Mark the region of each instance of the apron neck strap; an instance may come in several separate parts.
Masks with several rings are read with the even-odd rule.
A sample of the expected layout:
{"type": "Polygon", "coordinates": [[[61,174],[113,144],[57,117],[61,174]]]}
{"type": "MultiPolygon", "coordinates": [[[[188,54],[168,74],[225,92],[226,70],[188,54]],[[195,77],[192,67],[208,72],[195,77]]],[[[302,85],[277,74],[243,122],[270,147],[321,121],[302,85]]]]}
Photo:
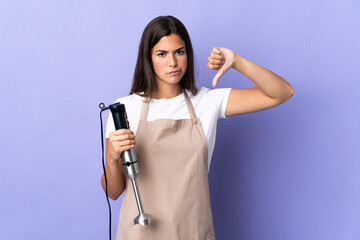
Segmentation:
{"type": "MultiPolygon", "coordinates": [[[[191,119],[197,119],[197,117],[195,111],[186,91],[186,90],[183,89],[182,91],[184,95],[187,106],[191,119]]],[[[150,100],[149,102],[143,101],[141,113],[140,118],[140,120],[147,121],[148,112],[150,103],[150,100]]]]}
{"type": "Polygon", "coordinates": [[[185,98],[185,99],[188,109],[191,119],[197,119],[197,117],[195,111],[186,91],[187,90],[183,90],[183,91],[185,98]]]}

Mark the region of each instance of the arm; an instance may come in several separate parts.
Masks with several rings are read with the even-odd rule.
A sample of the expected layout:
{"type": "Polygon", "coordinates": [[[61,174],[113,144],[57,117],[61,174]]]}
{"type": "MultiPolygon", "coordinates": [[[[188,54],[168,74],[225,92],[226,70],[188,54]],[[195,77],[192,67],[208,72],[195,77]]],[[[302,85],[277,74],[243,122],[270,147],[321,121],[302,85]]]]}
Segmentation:
{"type": "Polygon", "coordinates": [[[242,57],[228,49],[224,48],[214,48],[211,53],[208,59],[208,68],[218,71],[213,80],[213,86],[215,87],[220,78],[228,69],[233,68],[243,74],[255,83],[258,87],[245,89],[232,89],[230,93],[226,109],[226,116],[231,116],[258,111],[270,108],[278,105],[289,100],[294,93],[294,90],[288,82],[281,77],[265,68],[258,65],[242,57]]]}
{"type": "MultiPolygon", "coordinates": [[[[110,133],[108,138],[106,140],[106,162],[105,169],[107,176],[108,190],[108,194],[111,199],[116,200],[123,192],[126,184],[125,179],[125,175],[121,160],[121,153],[134,147],[135,147],[135,137],[132,131],[126,129],[122,129],[110,133]]],[[[103,174],[101,178],[101,184],[105,192],[105,179],[103,174]]]]}

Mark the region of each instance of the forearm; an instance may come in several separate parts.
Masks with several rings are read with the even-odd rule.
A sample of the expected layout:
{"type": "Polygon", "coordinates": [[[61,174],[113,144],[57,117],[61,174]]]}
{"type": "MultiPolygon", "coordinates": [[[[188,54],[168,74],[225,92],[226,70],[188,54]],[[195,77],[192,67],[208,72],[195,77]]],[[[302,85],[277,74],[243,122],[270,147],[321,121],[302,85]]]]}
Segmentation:
{"type": "MultiPolygon", "coordinates": [[[[125,180],[123,171],[123,167],[121,163],[121,159],[119,160],[112,160],[107,153],[106,159],[105,172],[106,170],[107,182],[108,194],[111,199],[116,200],[122,193],[125,187],[125,180]]],[[[101,179],[101,183],[104,190],[105,191],[106,191],[106,187],[104,174],[103,174],[101,179]]]]}
{"type": "Polygon", "coordinates": [[[256,64],[244,58],[237,54],[234,61],[233,68],[235,69],[244,75],[252,81],[268,96],[272,98],[277,99],[287,100],[294,94],[294,90],[288,82],[281,77],[267,69],[256,64]]]}

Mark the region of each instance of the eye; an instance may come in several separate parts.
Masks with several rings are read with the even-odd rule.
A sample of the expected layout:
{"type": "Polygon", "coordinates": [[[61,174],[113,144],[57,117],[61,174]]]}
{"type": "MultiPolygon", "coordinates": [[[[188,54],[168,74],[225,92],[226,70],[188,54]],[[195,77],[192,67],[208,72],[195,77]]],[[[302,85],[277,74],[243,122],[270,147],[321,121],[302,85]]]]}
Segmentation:
{"type": "Polygon", "coordinates": [[[182,55],[186,52],[183,50],[178,50],[176,53],[176,54],[181,55],[182,55]]]}
{"type": "Polygon", "coordinates": [[[159,53],[158,52],[157,56],[161,57],[165,56],[165,53],[163,52],[159,53]]]}

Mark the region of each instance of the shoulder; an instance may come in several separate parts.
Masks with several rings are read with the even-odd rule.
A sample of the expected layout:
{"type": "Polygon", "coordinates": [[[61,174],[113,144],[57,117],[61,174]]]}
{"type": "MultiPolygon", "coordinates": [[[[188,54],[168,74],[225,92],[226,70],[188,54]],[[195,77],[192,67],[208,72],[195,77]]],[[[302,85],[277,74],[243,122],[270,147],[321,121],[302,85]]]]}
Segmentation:
{"type": "Polygon", "coordinates": [[[199,113],[199,115],[206,115],[210,113],[216,118],[225,118],[225,112],[228,100],[230,94],[231,88],[219,88],[211,89],[204,87],[200,87],[202,88],[199,88],[197,93],[194,97],[192,94],[190,98],[195,108],[199,113]]]}
{"type": "Polygon", "coordinates": [[[129,105],[135,104],[142,103],[142,102],[144,98],[136,94],[130,94],[132,95],[128,95],[123,97],[117,98],[115,102],[118,102],[126,105],[127,104],[131,104],[129,105]]]}
{"type": "Polygon", "coordinates": [[[204,87],[200,87],[196,95],[192,95],[190,91],[187,91],[191,99],[197,101],[201,101],[222,102],[223,100],[227,100],[228,97],[230,93],[231,88],[219,88],[211,89],[204,87]]]}
{"type": "Polygon", "coordinates": [[[125,105],[125,107],[128,117],[131,118],[134,116],[137,116],[141,111],[141,109],[144,98],[136,94],[132,94],[130,95],[118,98],[115,102],[118,102],[125,105]]]}

